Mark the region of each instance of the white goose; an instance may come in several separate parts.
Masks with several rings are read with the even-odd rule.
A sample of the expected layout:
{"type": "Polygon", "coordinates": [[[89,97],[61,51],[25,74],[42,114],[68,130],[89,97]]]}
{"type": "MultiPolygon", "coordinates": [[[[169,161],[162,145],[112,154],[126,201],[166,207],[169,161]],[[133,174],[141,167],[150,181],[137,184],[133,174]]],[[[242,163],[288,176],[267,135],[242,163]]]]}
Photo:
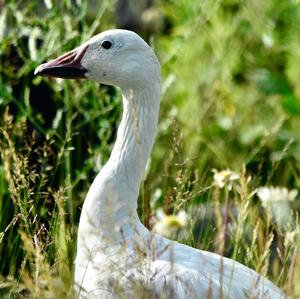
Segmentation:
{"type": "Polygon", "coordinates": [[[134,33],[126,30],[109,30],[95,36],[81,46],[68,53],[38,67],[35,74],[64,78],[87,78],[103,83],[120,87],[123,94],[123,116],[119,127],[115,144],[109,160],[96,177],[89,190],[82,209],[78,233],[75,279],[76,290],[80,298],[178,298],[284,298],[284,294],[271,282],[254,271],[233,260],[209,252],[203,251],[166,239],[147,230],[140,221],[136,211],[138,194],[146,163],[151,151],[156,134],[160,102],[160,65],[154,53],[144,40],[134,33]]]}

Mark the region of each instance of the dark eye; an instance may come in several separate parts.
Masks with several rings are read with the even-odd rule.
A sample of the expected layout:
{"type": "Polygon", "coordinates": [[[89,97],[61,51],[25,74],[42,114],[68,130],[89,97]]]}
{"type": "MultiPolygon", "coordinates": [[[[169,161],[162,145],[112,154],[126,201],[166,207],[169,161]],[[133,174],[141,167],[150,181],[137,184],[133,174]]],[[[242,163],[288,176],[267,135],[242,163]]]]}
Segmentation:
{"type": "Polygon", "coordinates": [[[106,40],[107,41],[103,41],[101,46],[105,49],[110,49],[112,45],[112,43],[110,41],[106,40]]]}

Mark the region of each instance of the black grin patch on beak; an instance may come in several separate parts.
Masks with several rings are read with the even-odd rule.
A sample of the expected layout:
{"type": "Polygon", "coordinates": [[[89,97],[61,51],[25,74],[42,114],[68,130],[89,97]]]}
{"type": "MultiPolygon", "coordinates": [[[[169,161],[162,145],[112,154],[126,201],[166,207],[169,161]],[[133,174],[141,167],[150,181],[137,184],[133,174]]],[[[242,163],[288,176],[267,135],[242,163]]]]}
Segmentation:
{"type": "Polygon", "coordinates": [[[88,71],[81,64],[81,60],[85,53],[89,45],[85,45],[71,51],[53,60],[43,64],[37,67],[35,71],[35,75],[47,76],[66,79],[81,79],[86,78],[84,74],[88,71]]]}
{"type": "Polygon", "coordinates": [[[86,69],[82,67],[66,66],[59,66],[57,67],[46,68],[34,73],[37,75],[54,77],[66,79],[81,79],[85,78],[85,74],[87,71],[86,69]]]}

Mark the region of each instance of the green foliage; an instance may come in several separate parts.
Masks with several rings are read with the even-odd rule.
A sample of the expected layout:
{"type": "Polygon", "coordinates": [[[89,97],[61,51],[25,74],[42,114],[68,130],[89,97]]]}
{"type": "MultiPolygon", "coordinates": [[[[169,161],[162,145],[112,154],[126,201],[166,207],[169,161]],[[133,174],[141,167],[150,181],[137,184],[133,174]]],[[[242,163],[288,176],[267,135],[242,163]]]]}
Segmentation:
{"type": "MultiPolygon", "coordinates": [[[[214,251],[236,259],[268,276],[286,290],[291,298],[299,295],[300,264],[299,259],[299,197],[292,203],[294,226],[282,231],[262,207],[255,192],[257,187],[265,185],[300,189],[300,133],[299,129],[300,103],[300,43],[300,1],[258,0],[243,1],[229,0],[219,1],[169,0],[156,2],[155,7],[165,17],[166,28],[148,39],[161,60],[163,89],[158,137],[139,199],[139,212],[144,223],[150,226],[159,208],[170,214],[185,209],[191,222],[173,238],[198,248],[214,251]],[[220,169],[233,169],[241,176],[231,190],[215,185],[213,168],[220,169]],[[289,241],[293,233],[294,242],[289,241]]],[[[33,72],[37,65],[76,46],[98,32],[113,27],[114,2],[101,1],[97,8],[91,9],[88,1],[30,1],[5,1],[0,10],[0,142],[0,298],[73,298],[72,279],[77,229],[81,206],[92,180],[107,159],[112,148],[121,111],[120,90],[87,81],[74,82],[34,77],[33,72]]]]}

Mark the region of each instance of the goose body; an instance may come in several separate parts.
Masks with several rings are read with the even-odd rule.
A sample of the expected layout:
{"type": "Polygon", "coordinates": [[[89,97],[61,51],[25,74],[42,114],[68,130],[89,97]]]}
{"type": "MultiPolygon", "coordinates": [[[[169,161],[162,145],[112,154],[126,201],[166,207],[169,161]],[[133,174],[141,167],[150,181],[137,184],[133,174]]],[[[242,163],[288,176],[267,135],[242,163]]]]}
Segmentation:
{"type": "Polygon", "coordinates": [[[233,260],[208,252],[199,250],[164,238],[151,232],[142,225],[137,214],[137,199],[140,185],[156,134],[160,102],[160,65],[154,53],[144,40],[131,31],[121,30],[109,30],[95,36],[78,48],[56,59],[41,65],[36,70],[36,74],[65,78],[85,78],[120,87],[123,95],[123,113],[115,144],[109,160],[96,177],[89,190],[83,206],[78,230],[77,251],[75,274],[75,287],[80,298],[170,298],[174,299],[195,298],[284,298],[284,294],[271,282],[254,271],[233,260]]]}

